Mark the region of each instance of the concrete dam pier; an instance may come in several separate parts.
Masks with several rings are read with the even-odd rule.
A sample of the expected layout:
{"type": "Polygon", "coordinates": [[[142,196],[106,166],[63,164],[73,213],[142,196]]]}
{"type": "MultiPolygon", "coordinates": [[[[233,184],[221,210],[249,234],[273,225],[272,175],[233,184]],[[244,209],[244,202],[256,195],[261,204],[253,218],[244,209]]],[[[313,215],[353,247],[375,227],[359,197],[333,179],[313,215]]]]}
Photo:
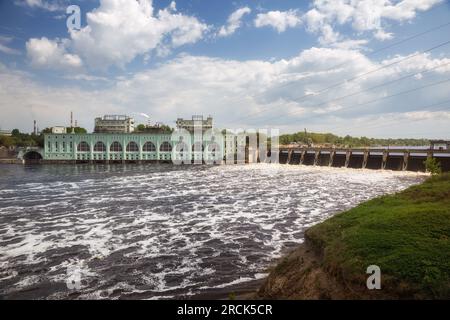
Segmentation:
{"type": "Polygon", "coordinates": [[[334,148],[315,148],[309,147],[287,148],[279,147],[279,161],[281,164],[300,165],[307,165],[351,168],[360,169],[382,169],[400,171],[410,171],[423,172],[426,170],[424,162],[429,157],[437,159],[441,166],[442,171],[446,172],[450,171],[450,150],[420,149],[415,150],[378,148],[374,149],[364,149],[352,148],[348,149],[334,148]]]}

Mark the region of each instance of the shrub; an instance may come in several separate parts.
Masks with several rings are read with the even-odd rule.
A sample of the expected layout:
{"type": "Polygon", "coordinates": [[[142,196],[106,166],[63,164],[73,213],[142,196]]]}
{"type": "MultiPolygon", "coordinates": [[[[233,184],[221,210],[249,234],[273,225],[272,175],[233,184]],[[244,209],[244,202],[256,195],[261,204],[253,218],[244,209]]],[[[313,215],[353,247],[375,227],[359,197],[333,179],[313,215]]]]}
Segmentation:
{"type": "Polygon", "coordinates": [[[439,162],[436,158],[428,157],[424,162],[426,169],[426,171],[431,173],[432,175],[436,175],[441,173],[441,167],[439,162]]]}

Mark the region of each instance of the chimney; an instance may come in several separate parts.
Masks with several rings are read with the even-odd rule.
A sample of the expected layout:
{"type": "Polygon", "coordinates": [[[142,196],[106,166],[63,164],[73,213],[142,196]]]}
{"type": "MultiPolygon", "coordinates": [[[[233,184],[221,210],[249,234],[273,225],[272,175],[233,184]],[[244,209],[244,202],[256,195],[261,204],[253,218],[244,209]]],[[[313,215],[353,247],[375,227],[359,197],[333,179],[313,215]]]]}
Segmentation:
{"type": "Polygon", "coordinates": [[[70,125],[72,129],[73,126],[73,113],[71,110],[70,117],[70,125]]]}
{"type": "Polygon", "coordinates": [[[36,119],[35,121],[34,119],[34,127],[33,132],[36,136],[37,132],[36,119]]]}

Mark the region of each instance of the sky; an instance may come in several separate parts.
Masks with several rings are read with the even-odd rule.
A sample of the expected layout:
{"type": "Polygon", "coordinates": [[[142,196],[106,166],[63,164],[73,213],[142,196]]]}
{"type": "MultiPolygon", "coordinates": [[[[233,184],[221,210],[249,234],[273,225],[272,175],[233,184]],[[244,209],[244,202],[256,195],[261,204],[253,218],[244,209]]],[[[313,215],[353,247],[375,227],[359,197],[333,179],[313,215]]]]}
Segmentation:
{"type": "Polygon", "coordinates": [[[301,1],[250,0],[246,1],[202,0],[167,1],[161,0],[0,0],[0,128],[31,132],[35,119],[41,129],[52,126],[69,125],[71,111],[80,126],[92,131],[95,117],[107,114],[124,114],[134,117],[137,123],[163,123],[174,126],[177,118],[189,118],[193,115],[213,116],[215,127],[252,129],[275,128],[283,133],[300,131],[329,132],[334,134],[386,138],[450,138],[450,0],[323,0],[301,1]],[[79,8],[80,25],[73,10],[67,10],[74,5],[79,8]]]}

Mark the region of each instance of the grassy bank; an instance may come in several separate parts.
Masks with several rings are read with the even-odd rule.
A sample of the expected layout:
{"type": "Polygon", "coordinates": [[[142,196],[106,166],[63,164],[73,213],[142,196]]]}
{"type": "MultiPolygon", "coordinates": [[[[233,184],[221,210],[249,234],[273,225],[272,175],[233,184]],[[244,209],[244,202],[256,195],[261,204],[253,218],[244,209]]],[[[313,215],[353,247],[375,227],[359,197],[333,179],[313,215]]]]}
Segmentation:
{"type": "Polygon", "coordinates": [[[432,177],[423,183],[396,194],[383,196],[366,202],[350,210],[335,216],[307,230],[305,245],[281,261],[271,274],[260,292],[263,297],[296,298],[392,298],[450,298],[450,174],[432,177]],[[372,291],[366,289],[366,268],[370,265],[380,266],[382,278],[382,289],[372,291]]]}

